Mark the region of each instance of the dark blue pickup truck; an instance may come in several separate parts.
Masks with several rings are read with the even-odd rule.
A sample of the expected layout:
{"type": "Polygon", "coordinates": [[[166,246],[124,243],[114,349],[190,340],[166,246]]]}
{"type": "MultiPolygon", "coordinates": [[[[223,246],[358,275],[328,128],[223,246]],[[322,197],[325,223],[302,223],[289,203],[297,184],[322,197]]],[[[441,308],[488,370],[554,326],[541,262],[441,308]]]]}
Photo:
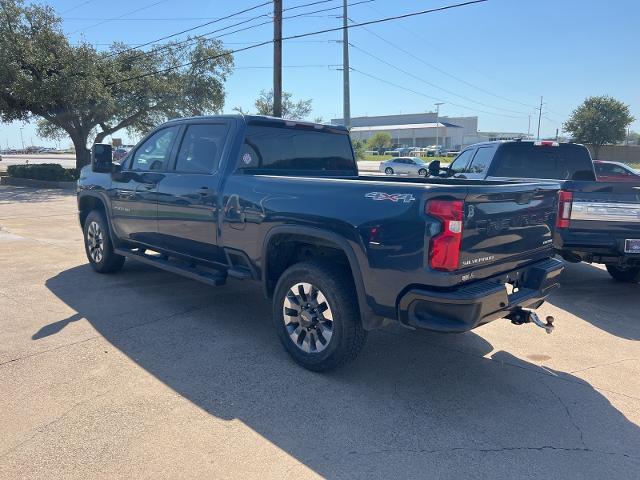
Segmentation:
{"type": "Polygon", "coordinates": [[[563,263],[552,258],[559,185],[547,182],[472,181],[453,179],[414,179],[359,175],[347,129],[257,116],[216,116],[173,120],[156,128],[118,164],[112,163],[110,145],[93,145],[91,166],[83,168],[78,185],[78,208],[88,259],[95,270],[102,273],[118,271],[128,257],[217,286],[231,277],[262,282],[265,294],[273,300],[273,321],[283,345],[298,363],[312,370],[326,370],[353,360],[364,345],[367,331],[396,320],[409,327],[461,333],[504,316],[518,324],[532,322],[551,331],[551,318],[542,323],[533,312],[557,286],[563,263]]]}
{"type": "MultiPolygon", "coordinates": [[[[597,181],[593,163],[588,150],[583,145],[550,141],[497,141],[472,145],[463,150],[445,171],[443,176],[471,180],[512,180],[527,181],[544,180],[558,182],[561,187],[559,207],[554,242],[558,253],[569,262],[593,262],[605,264],[609,273],[616,281],[640,283],[640,182],[609,182],[597,181]]],[[[430,170],[438,170],[437,165],[430,170]]]]}

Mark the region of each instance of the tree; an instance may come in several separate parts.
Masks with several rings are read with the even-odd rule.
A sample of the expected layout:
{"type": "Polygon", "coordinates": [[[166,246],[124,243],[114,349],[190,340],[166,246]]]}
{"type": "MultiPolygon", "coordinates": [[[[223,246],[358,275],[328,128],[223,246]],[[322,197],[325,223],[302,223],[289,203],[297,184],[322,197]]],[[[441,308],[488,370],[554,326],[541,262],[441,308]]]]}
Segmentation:
{"type": "Polygon", "coordinates": [[[626,136],[625,141],[626,144],[633,145],[640,145],[640,133],[634,131],[630,131],[626,136]]]}
{"type": "Polygon", "coordinates": [[[575,109],[563,126],[564,131],[570,133],[575,141],[592,145],[595,157],[598,158],[600,147],[605,144],[621,142],[626,136],[626,127],[634,121],[634,117],[630,115],[629,107],[623,103],[609,96],[588,97],[582,105],[575,109]]]}
{"type": "Polygon", "coordinates": [[[377,150],[381,148],[386,148],[391,147],[392,143],[392,139],[391,135],[387,132],[377,132],[369,138],[367,142],[367,146],[369,150],[377,150]]]}
{"type": "Polygon", "coordinates": [[[364,141],[365,140],[357,139],[353,139],[352,137],[352,143],[354,152],[357,160],[364,160],[365,156],[365,151],[366,145],[364,141]]]}
{"type": "MultiPolygon", "coordinates": [[[[294,120],[301,120],[306,118],[312,111],[312,99],[294,101],[292,92],[283,92],[282,97],[282,117],[294,120]]],[[[274,96],[272,88],[270,91],[262,90],[259,95],[254,104],[258,115],[262,115],[273,116],[273,110],[274,96]]],[[[249,114],[240,107],[234,107],[234,110],[243,114],[249,114]]]]}
{"type": "Polygon", "coordinates": [[[39,120],[39,134],[53,139],[65,134],[71,138],[76,152],[76,166],[81,167],[89,162],[88,141],[101,142],[108,136],[122,129],[137,133],[144,133],[159,123],[174,117],[219,112],[224,104],[224,82],[233,64],[232,56],[216,41],[175,42],[156,46],[148,52],[131,49],[123,44],[115,44],[107,51],[99,52],[89,44],[71,45],[62,31],[60,19],[49,6],[25,4],[23,0],[0,0],[0,119],[5,122],[39,120]]]}

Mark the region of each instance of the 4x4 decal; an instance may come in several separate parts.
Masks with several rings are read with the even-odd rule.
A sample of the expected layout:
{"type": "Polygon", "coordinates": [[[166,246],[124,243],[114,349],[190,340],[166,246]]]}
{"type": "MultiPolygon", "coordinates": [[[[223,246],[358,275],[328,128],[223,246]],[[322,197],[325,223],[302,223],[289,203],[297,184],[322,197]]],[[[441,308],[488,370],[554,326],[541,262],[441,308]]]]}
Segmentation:
{"type": "Polygon", "coordinates": [[[400,202],[409,203],[415,201],[415,197],[411,194],[404,194],[396,193],[392,194],[381,192],[372,192],[365,194],[365,198],[370,198],[377,201],[390,201],[395,203],[400,202]]]}

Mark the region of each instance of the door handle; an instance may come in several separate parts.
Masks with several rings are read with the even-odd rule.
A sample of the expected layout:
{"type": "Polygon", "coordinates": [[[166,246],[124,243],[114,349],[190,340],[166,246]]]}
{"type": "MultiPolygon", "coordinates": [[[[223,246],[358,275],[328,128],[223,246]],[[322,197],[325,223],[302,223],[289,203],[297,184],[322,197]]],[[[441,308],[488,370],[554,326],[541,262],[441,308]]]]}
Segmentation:
{"type": "Polygon", "coordinates": [[[197,193],[202,196],[206,196],[209,195],[209,188],[205,186],[206,187],[202,187],[197,190],[197,193]]]}

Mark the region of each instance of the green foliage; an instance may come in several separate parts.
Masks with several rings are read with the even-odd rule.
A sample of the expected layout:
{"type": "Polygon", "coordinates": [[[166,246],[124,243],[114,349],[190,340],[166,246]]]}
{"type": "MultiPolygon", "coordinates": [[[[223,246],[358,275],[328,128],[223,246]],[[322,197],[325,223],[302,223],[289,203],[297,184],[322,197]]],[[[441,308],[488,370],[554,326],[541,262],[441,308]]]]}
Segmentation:
{"type": "Polygon", "coordinates": [[[30,164],[26,165],[9,165],[7,171],[9,177],[50,181],[75,181],[79,177],[77,169],[67,169],[58,164],[30,164]]]}
{"type": "Polygon", "coordinates": [[[354,152],[357,160],[364,160],[365,158],[366,143],[363,140],[359,139],[352,139],[352,143],[354,152]]]}
{"type": "Polygon", "coordinates": [[[219,112],[224,104],[224,82],[233,64],[232,57],[217,40],[200,40],[183,44],[171,43],[156,46],[148,53],[130,49],[124,44],[114,43],[108,52],[99,52],[90,44],[71,45],[61,29],[61,20],[49,6],[25,4],[24,0],[0,0],[0,120],[6,122],[39,119],[40,133],[54,139],[64,131],[74,143],[78,168],[89,161],[88,140],[100,142],[107,136],[124,129],[141,134],[169,118],[219,112]]]}
{"type": "MultiPolygon", "coordinates": [[[[302,120],[308,117],[312,110],[312,99],[294,101],[292,92],[283,92],[282,97],[282,118],[297,120],[302,120]]],[[[274,116],[273,109],[274,96],[272,88],[270,91],[262,90],[259,95],[254,104],[258,115],[274,116]]],[[[234,107],[234,110],[242,114],[250,114],[239,107],[234,107]]]]}
{"type": "Polygon", "coordinates": [[[367,142],[367,146],[369,150],[377,150],[381,148],[386,148],[391,147],[392,143],[392,139],[391,135],[387,132],[377,132],[369,138],[367,142]]]}
{"type": "Polygon", "coordinates": [[[575,109],[563,126],[564,131],[570,133],[575,141],[593,145],[595,155],[597,159],[600,146],[605,144],[621,142],[625,138],[627,126],[635,120],[630,113],[629,107],[623,103],[609,96],[588,97],[582,105],[575,109]]]}

